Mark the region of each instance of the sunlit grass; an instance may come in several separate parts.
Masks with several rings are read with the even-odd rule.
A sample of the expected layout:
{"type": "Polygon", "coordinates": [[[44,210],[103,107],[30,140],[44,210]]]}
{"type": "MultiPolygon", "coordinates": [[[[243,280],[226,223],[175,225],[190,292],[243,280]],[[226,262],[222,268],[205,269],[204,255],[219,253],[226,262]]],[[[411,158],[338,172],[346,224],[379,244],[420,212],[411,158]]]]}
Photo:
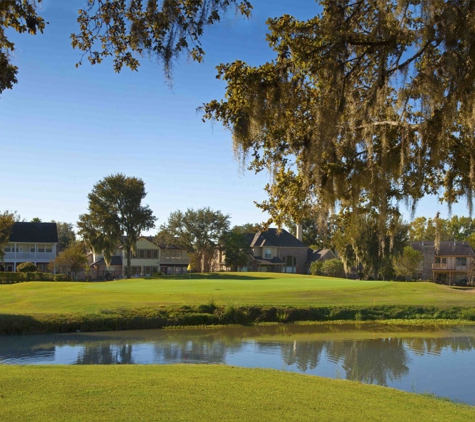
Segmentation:
{"type": "Polygon", "coordinates": [[[310,276],[265,273],[224,273],[210,276],[193,275],[188,278],[135,279],[98,283],[68,282],[32,282],[7,285],[0,285],[0,314],[16,314],[25,315],[48,313],[98,312],[109,309],[170,306],[181,305],[198,305],[213,301],[218,305],[234,304],[241,305],[337,306],[419,305],[444,307],[449,306],[475,306],[475,293],[471,290],[457,290],[446,286],[429,283],[402,283],[378,281],[363,281],[310,276]]]}
{"type": "Polygon", "coordinates": [[[339,380],[329,380],[311,376],[267,370],[240,368],[210,365],[206,366],[190,365],[146,365],[119,366],[0,366],[0,421],[140,421],[207,421],[211,420],[224,421],[376,421],[464,421],[475,420],[475,408],[421,395],[406,393],[392,389],[339,380]]]}

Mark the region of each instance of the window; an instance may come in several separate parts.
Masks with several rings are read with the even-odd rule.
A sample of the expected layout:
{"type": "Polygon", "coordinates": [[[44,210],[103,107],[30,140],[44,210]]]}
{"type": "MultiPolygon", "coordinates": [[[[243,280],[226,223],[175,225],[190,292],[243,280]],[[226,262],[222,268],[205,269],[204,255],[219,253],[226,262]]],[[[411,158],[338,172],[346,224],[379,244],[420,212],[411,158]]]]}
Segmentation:
{"type": "Polygon", "coordinates": [[[447,262],[447,258],[442,258],[441,260],[442,264],[446,264],[447,262]]]}
{"type": "Polygon", "coordinates": [[[31,253],[35,253],[35,246],[30,246],[30,251],[31,253]]]}
{"type": "Polygon", "coordinates": [[[158,249],[154,249],[153,251],[152,249],[152,258],[154,259],[158,259],[158,249]]]}
{"type": "Polygon", "coordinates": [[[13,248],[12,247],[8,245],[9,246],[5,246],[4,251],[4,252],[8,253],[6,252],[12,252],[13,250],[13,248]]]}
{"type": "Polygon", "coordinates": [[[466,258],[467,257],[459,257],[457,258],[456,259],[456,266],[465,266],[467,265],[466,258]]]}
{"type": "Polygon", "coordinates": [[[45,251],[45,246],[43,245],[38,245],[38,252],[40,253],[44,253],[45,251]]]}
{"type": "Polygon", "coordinates": [[[271,249],[267,248],[266,247],[264,254],[264,258],[268,259],[272,258],[272,253],[271,249]]]}
{"type": "Polygon", "coordinates": [[[138,250],[139,259],[140,258],[142,259],[145,258],[145,250],[141,249],[142,250],[138,250]]]}
{"type": "Polygon", "coordinates": [[[146,257],[147,259],[151,259],[152,257],[152,251],[151,249],[147,249],[146,252],[146,257]]]}
{"type": "Polygon", "coordinates": [[[50,253],[52,252],[52,245],[45,245],[45,252],[50,253]]]}

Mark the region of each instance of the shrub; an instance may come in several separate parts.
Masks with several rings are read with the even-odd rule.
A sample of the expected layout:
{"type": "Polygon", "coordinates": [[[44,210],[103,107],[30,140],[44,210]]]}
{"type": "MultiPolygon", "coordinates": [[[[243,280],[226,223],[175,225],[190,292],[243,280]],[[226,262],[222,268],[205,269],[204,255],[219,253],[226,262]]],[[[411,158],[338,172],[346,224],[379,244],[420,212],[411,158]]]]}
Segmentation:
{"type": "Polygon", "coordinates": [[[33,272],[37,272],[37,268],[35,264],[31,262],[26,262],[19,264],[17,267],[17,271],[19,272],[26,273],[33,272]]]}
{"type": "Polygon", "coordinates": [[[310,273],[313,275],[320,275],[324,274],[322,272],[323,261],[315,261],[310,264],[310,273]]]}
{"type": "Polygon", "coordinates": [[[322,271],[324,275],[334,277],[344,277],[345,275],[343,263],[338,259],[334,258],[336,259],[332,259],[324,261],[322,265],[322,271]]]}

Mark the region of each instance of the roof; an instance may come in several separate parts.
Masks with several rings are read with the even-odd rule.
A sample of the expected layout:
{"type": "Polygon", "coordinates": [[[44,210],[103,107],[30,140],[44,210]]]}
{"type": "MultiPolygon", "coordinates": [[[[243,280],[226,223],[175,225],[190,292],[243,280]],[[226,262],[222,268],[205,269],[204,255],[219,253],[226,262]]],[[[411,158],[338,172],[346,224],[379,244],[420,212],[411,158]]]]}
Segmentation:
{"type": "Polygon", "coordinates": [[[321,260],[323,261],[336,258],[335,254],[329,249],[321,249],[317,250],[309,250],[307,263],[311,263],[312,262],[321,260]]]}
{"type": "Polygon", "coordinates": [[[259,232],[255,234],[250,246],[253,247],[287,247],[308,248],[304,243],[288,232],[284,229],[279,230],[276,228],[270,228],[264,232],[259,232]]]}
{"type": "MultiPolygon", "coordinates": [[[[469,243],[465,241],[442,241],[440,243],[438,253],[435,255],[441,256],[474,256],[475,253],[469,243]]],[[[417,242],[411,242],[410,244],[413,249],[418,250],[422,252],[425,250],[430,250],[435,254],[435,247],[433,241],[419,241],[417,242]]]]}
{"type": "MultiPolygon", "coordinates": [[[[120,255],[114,255],[116,256],[112,256],[111,259],[110,265],[113,266],[122,266],[122,256],[120,255]]],[[[102,258],[91,264],[90,265],[92,266],[105,265],[105,261],[103,257],[102,258]]]]}
{"type": "Polygon", "coordinates": [[[57,227],[56,223],[19,222],[15,222],[12,228],[10,238],[10,242],[42,243],[58,243],[58,238],[57,227]]]}

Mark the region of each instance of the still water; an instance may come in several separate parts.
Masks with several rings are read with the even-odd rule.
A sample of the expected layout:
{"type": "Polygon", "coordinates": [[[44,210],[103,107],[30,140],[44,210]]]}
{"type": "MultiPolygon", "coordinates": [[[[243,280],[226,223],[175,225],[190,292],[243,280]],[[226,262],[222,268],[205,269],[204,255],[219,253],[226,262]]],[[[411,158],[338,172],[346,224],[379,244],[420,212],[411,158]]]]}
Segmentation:
{"type": "Polygon", "coordinates": [[[207,363],[276,369],[326,377],[353,380],[390,387],[411,392],[428,393],[475,405],[475,326],[441,327],[420,327],[346,324],[342,325],[284,325],[261,327],[238,327],[174,330],[156,330],[74,334],[0,337],[0,364],[138,364],[207,363]]]}

